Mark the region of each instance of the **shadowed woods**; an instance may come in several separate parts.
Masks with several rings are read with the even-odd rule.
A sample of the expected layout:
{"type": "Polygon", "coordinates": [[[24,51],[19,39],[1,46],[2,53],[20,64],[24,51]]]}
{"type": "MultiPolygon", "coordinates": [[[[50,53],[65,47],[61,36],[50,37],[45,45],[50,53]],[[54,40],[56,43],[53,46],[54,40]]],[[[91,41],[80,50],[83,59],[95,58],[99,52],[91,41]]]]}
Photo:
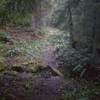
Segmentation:
{"type": "Polygon", "coordinates": [[[100,38],[99,31],[100,33],[99,23],[100,25],[99,17],[100,13],[99,5],[99,1],[91,0],[33,0],[1,0],[0,3],[0,100],[59,100],[100,100],[100,38]]]}

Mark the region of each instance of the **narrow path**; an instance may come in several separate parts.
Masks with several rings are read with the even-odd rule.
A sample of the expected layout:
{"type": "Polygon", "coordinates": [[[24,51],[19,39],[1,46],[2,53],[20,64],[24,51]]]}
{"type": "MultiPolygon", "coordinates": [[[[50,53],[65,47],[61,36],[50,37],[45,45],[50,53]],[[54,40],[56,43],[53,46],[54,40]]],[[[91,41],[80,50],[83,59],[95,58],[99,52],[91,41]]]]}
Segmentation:
{"type": "Polygon", "coordinates": [[[55,48],[48,40],[49,38],[55,34],[56,34],[61,30],[59,30],[55,28],[48,27],[47,30],[47,34],[45,34],[43,38],[46,42],[46,45],[43,45],[41,48],[42,60],[43,58],[44,64],[45,62],[47,66],[48,64],[48,68],[49,66],[52,70],[53,71],[59,76],[63,78],[64,76],[58,69],[59,65],[58,64],[58,60],[57,62],[56,57],[54,53],[54,48],[55,48]]]}
{"type": "Polygon", "coordinates": [[[54,49],[52,45],[49,43],[43,47],[42,47],[41,51],[42,49],[41,54],[42,52],[42,57],[44,62],[51,67],[53,67],[57,68],[58,67],[56,59],[54,54],[54,50],[52,49],[54,49]]]}

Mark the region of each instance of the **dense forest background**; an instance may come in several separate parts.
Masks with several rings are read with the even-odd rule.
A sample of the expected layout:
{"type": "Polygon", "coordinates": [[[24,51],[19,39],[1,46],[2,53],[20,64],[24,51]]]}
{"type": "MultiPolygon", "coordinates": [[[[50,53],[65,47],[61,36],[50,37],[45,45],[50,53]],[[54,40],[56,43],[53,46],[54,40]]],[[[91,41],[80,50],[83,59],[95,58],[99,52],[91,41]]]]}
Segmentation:
{"type": "Polygon", "coordinates": [[[40,100],[40,98],[43,100],[99,100],[100,98],[100,33],[100,19],[99,21],[100,13],[100,0],[0,0],[0,100],[40,100]]]}

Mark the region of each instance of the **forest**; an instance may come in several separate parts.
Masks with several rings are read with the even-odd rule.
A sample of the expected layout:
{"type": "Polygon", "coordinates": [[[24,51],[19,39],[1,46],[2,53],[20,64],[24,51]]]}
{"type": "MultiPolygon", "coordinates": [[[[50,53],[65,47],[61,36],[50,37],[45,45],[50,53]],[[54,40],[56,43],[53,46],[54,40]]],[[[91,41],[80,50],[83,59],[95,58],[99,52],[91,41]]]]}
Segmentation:
{"type": "Polygon", "coordinates": [[[98,0],[0,0],[0,100],[100,100],[100,1],[98,0]]]}

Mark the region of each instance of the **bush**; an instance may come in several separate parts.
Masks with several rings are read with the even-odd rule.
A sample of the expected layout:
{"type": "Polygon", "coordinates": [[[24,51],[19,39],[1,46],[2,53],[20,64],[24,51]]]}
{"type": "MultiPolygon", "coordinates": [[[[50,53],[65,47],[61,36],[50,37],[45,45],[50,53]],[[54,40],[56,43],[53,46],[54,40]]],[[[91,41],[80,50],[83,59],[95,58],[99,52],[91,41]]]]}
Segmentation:
{"type": "Polygon", "coordinates": [[[80,76],[81,78],[84,74],[86,69],[85,68],[85,67],[89,61],[90,59],[90,57],[89,56],[85,56],[80,53],[81,52],[74,50],[76,49],[70,48],[58,48],[60,49],[56,51],[58,52],[56,52],[58,56],[57,57],[58,60],[60,64],[60,66],[63,66],[66,72],[69,72],[69,74],[73,74],[72,73],[80,76]]]}
{"type": "Polygon", "coordinates": [[[71,47],[70,43],[70,39],[69,34],[61,31],[58,32],[49,39],[49,40],[54,46],[54,52],[57,60],[59,64],[60,67],[61,65],[64,69],[65,75],[67,72],[67,74],[72,76],[72,74],[77,75],[79,75],[81,77],[83,76],[86,70],[85,68],[86,64],[90,61],[90,57],[91,55],[86,53],[84,50],[79,51],[71,47]]]}

